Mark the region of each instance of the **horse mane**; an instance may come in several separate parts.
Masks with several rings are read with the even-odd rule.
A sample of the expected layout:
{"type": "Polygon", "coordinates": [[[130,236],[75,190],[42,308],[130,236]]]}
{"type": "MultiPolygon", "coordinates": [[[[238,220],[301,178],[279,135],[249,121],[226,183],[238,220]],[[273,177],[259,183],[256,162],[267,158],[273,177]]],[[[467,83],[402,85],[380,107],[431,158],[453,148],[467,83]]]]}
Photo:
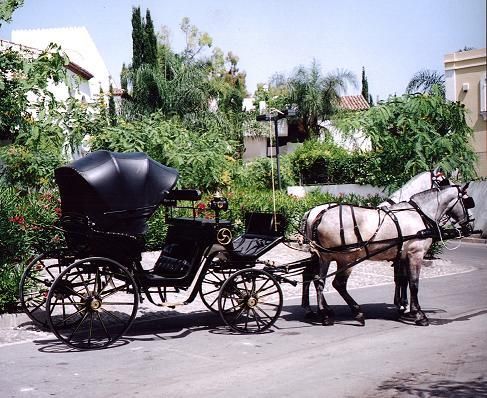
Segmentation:
{"type": "Polygon", "coordinates": [[[442,185],[435,188],[433,188],[417,193],[412,196],[411,195],[410,201],[417,203],[417,204],[424,203],[424,201],[429,199],[428,197],[433,193],[437,193],[440,191],[442,191],[453,188],[458,188],[458,186],[456,185],[442,185]]]}

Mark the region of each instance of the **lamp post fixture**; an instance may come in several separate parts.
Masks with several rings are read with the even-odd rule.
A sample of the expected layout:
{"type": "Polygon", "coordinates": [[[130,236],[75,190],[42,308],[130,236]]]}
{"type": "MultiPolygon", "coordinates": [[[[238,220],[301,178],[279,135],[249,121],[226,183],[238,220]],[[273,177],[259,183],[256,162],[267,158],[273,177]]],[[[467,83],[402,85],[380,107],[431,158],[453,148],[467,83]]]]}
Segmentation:
{"type": "Polygon", "coordinates": [[[287,109],[280,111],[278,111],[273,115],[270,113],[256,116],[257,121],[274,121],[275,138],[276,158],[276,164],[278,179],[278,189],[281,190],[281,178],[280,171],[279,148],[278,123],[279,120],[289,117],[295,116],[296,114],[295,109],[287,109]]]}

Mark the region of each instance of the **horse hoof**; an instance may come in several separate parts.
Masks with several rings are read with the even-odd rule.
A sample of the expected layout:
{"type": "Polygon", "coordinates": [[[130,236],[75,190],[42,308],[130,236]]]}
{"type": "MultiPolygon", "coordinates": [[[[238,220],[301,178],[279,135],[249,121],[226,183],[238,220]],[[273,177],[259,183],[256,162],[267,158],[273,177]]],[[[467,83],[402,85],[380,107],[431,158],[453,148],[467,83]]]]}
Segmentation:
{"type": "Polygon", "coordinates": [[[359,322],[362,326],[365,326],[365,319],[363,313],[360,313],[355,316],[355,320],[359,322]]]}
{"type": "Polygon", "coordinates": [[[323,318],[322,325],[325,326],[330,326],[334,325],[334,319],[330,318],[325,318],[324,320],[323,318]]]}
{"type": "Polygon", "coordinates": [[[429,322],[427,318],[423,318],[423,319],[416,320],[415,323],[416,325],[421,326],[429,326],[429,322]]]}

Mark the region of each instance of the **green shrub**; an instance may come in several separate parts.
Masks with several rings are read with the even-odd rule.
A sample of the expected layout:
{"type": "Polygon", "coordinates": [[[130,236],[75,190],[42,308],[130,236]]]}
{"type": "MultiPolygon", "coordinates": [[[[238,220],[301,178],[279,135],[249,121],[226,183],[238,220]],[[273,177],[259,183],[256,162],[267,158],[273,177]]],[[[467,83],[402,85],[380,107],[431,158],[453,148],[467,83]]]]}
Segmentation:
{"type": "Polygon", "coordinates": [[[34,151],[25,146],[19,145],[10,145],[0,149],[0,160],[4,163],[4,168],[0,171],[3,182],[7,185],[15,187],[22,191],[30,189],[50,188],[54,187],[54,169],[62,164],[64,160],[60,154],[55,152],[46,150],[34,151]]]}
{"type": "MultiPolygon", "coordinates": [[[[268,189],[272,189],[272,175],[274,175],[274,185],[276,190],[278,187],[277,163],[275,159],[263,158],[257,158],[251,162],[245,163],[238,162],[233,170],[233,182],[232,186],[237,187],[243,187],[253,189],[259,189],[263,190],[268,189]]],[[[291,169],[291,164],[289,156],[280,156],[280,165],[281,187],[285,188],[289,186],[296,185],[297,181],[291,169]]]]}
{"type": "Polygon", "coordinates": [[[13,310],[17,307],[18,293],[18,287],[24,266],[32,255],[46,251],[62,245],[62,236],[55,230],[51,228],[57,222],[60,211],[57,196],[50,192],[39,193],[35,191],[28,193],[18,190],[13,187],[7,187],[0,185],[0,303],[0,312],[13,310]]]}

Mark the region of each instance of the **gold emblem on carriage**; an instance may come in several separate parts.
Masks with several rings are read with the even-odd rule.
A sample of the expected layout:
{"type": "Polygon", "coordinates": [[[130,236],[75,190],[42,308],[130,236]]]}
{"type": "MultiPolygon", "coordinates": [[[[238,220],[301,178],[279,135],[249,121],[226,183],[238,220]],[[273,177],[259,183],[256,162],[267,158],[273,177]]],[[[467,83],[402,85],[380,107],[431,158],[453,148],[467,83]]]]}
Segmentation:
{"type": "Polygon", "coordinates": [[[218,243],[225,245],[229,244],[232,240],[232,235],[231,231],[227,228],[222,228],[218,230],[216,238],[217,238],[218,243]]]}

